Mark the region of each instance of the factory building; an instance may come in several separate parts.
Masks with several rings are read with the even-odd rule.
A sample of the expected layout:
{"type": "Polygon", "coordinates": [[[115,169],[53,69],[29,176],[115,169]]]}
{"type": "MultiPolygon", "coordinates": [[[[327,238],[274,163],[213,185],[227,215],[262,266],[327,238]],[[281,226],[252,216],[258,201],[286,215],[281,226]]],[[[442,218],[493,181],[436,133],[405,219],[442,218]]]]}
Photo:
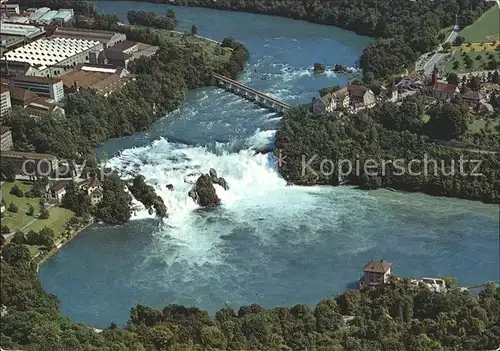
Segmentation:
{"type": "Polygon", "coordinates": [[[37,94],[38,95],[43,98],[54,100],[56,102],[61,101],[64,97],[64,89],[62,80],[58,79],[43,77],[32,76],[28,76],[20,75],[21,76],[16,76],[9,79],[9,87],[13,87],[25,89],[37,94]]]}
{"type": "Polygon", "coordinates": [[[126,40],[126,35],[122,33],[118,33],[105,31],[97,31],[80,29],[72,28],[68,28],[58,27],[54,32],[52,36],[62,38],[83,39],[87,40],[98,41],[102,43],[104,49],[108,48],[118,43],[126,40]]]}
{"type": "Polygon", "coordinates": [[[48,78],[55,77],[63,74],[80,63],[88,62],[90,54],[100,52],[103,48],[103,44],[99,41],[80,39],[62,38],[56,37],[54,38],[42,38],[4,54],[2,58],[2,71],[6,70],[8,75],[14,75],[9,69],[10,63],[24,63],[30,66],[28,70],[24,73],[16,73],[48,78]]]}

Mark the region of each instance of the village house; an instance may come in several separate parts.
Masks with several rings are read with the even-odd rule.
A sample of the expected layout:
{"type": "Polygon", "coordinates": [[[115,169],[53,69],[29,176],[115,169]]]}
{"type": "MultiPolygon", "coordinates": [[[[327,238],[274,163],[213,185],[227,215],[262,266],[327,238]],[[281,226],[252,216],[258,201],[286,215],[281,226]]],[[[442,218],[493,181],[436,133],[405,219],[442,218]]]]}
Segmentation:
{"type": "Polygon", "coordinates": [[[399,97],[399,92],[397,87],[395,86],[393,86],[391,90],[390,94],[388,94],[388,98],[387,100],[394,103],[397,102],[397,101],[399,97]]]}
{"type": "Polygon", "coordinates": [[[350,102],[348,93],[347,88],[343,88],[337,91],[329,93],[318,99],[313,102],[313,112],[320,114],[328,113],[341,108],[347,108],[350,102]]]}
{"type": "Polygon", "coordinates": [[[52,184],[47,184],[47,186],[45,194],[45,199],[49,202],[61,203],[63,197],[66,192],[66,186],[69,184],[70,180],[60,180],[55,182],[51,185],[52,184]]]}
{"type": "Polygon", "coordinates": [[[481,96],[479,92],[471,90],[467,90],[462,96],[463,101],[468,104],[471,108],[473,108],[477,107],[481,100],[481,96]]]}
{"type": "Polygon", "coordinates": [[[369,89],[363,86],[352,85],[348,85],[347,87],[350,103],[354,110],[357,111],[366,108],[370,108],[374,106],[376,101],[374,93],[369,89]]]}
{"type": "Polygon", "coordinates": [[[376,260],[374,259],[367,264],[363,267],[364,276],[360,279],[359,284],[360,289],[370,287],[374,287],[379,285],[388,283],[391,275],[391,268],[392,264],[383,260],[376,260]]]}
{"type": "MultiPolygon", "coordinates": [[[[90,178],[78,181],[76,185],[80,189],[84,190],[89,197],[93,206],[97,205],[103,198],[102,185],[96,177],[90,178]]],[[[60,203],[63,197],[66,193],[66,187],[70,182],[71,180],[68,179],[64,180],[59,180],[47,185],[45,194],[45,198],[50,202],[60,203]]]]}
{"type": "Polygon", "coordinates": [[[103,196],[103,194],[102,183],[94,176],[78,184],[80,188],[84,190],[90,198],[91,200],[92,205],[96,205],[102,200],[103,196]]]}

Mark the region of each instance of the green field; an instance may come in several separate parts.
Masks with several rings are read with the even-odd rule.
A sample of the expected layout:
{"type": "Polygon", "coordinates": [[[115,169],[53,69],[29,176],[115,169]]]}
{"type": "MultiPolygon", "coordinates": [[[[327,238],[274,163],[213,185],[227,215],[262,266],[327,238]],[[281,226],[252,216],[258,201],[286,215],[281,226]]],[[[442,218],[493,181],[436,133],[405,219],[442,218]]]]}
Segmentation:
{"type": "Polygon", "coordinates": [[[30,183],[17,181],[12,183],[7,182],[2,185],[2,197],[6,203],[6,210],[2,219],[2,225],[6,225],[10,228],[11,232],[15,232],[31,222],[35,217],[26,215],[26,211],[28,210],[28,203],[32,205],[35,209],[35,215],[37,215],[39,208],[39,198],[28,198],[15,196],[9,193],[13,186],[17,184],[23,192],[29,191],[31,187],[30,183]],[[18,208],[18,213],[9,213],[7,210],[11,202],[15,204],[18,208]]]}
{"type": "MultiPolygon", "coordinates": [[[[226,47],[221,47],[218,43],[193,36],[189,34],[183,34],[179,32],[162,29],[147,28],[152,32],[158,34],[161,42],[168,42],[182,46],[193,48],[197,48],[196,52],[200,52],[209,57],[213,56],[216,60],[225,61],[229,60],[231,53],[231,49],[226,47]]],[[[133,24],[132,29],[144,29],[145,27],[133,24]]]]}
{"type": "Polygon", "coordinates": [[[458,35],[465,37],[466,41],[473,43],[485,41],[500,41],[500,20],[499,22],[500,15],[500,11],[499,6],[495,4],[492,8],[485,13],[476,21],[471,25],[464,28],[458,35]]]}
{"type": "Polygon", "coordinates": [[[492,54],[494,59],[498,62],[500,61],[500,53],[497,51],[470,52],[465,53],[472,59],[472,66],[469,70],[466,66],[462,52],[456,51],[449,60],[447,58],[444,68],[444,73],[446,74],[451,72],[460,73],[471,72],[483,70],[488,69],[483,66],[491,60],[489,57],[492,54]],[[460,63],[456,70],[453,69],[453,64],[456,59],[460,63]],[[476,59],[479,54],[482,58],[478,60],[476,59]]]}
{"type": "Polygon", "coordinates": [[[50,217],[47,219],[37,219],[36,217],[39,211],[39,198],[34,198],[18,197],[8,193],[16,183],[24,193],[25,192],[31,189],[31,184],[28,182],[17,181],[12,183],[6,182],[2,185],[2,197],[6,203],[6,210],[3,215],[2,221],[2,225],[7,225],[12,233],[26,226],[23,230],[25,233],[31,230],[37,231],[46,226],[53,229],[56,237],[63,233],[66,222],[73,216],[73,212],[69,210],[54,206],[49,209],[50,217]],[[18,208],[18,213],[11,213],[7,210],[11,202],[15,204],[18,208]],[[30,216],[26,214],[28,207],[28,203],[32,205],[35,209],[34,216],[30,216]]]}
{"type": "MultiPolygon", "coordinates": [[[[480,133],[482,129],[486,129],[486,120],[482,119],[475,119],[469,126],[469,130],[473,133],[480,133]]],[[[495,131],[495,127],[499,125],[500,125],[500,121],[496,120],[492,120],[488,125],[488,129],[492,131],[495,131]]]]}

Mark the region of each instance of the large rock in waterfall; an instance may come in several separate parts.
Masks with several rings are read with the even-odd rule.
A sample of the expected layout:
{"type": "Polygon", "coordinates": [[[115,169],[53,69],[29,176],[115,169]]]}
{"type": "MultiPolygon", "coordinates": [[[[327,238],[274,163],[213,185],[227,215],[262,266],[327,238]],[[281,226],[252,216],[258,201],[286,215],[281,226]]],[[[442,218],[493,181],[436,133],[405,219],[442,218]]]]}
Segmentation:
{"type": "Polygon", "coordinates": [[[217,195],[215,188],[212,184],[218,184],[226,190],[228,189],[228,185],[226,181],[223,177],[218,177],[217,173],[214,169],[210,169],[209,173],[201,175],[197,180],[195,186],[188,192],[188,196],[201,206],[209,208],[214,208],[220,205],[220,200],[217,195]]]}
{"type": "Polygon", "coordinates": [[[315,63],[314,65],[314,69],[313,69],[315,73],[321,73],[325,72],[325,68],[324,64],[320,63],[315,63]]]}

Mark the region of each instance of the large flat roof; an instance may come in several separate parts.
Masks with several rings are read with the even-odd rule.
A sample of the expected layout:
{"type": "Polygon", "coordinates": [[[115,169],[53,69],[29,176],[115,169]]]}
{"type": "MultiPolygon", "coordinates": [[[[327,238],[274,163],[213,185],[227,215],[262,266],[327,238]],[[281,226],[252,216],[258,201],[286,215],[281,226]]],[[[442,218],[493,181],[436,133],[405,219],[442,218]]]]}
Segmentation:
{"type": "Polygon", "coordinates": [[[64,60],[77,54],[101,44],[99,41],[86,40],[82,39],[62,38],[55,37],[57,38],[43,38],[6,53],[2,58],[11,61],[26,62],[33,66],[48,66],[55,65],[64,60]]]}
{"type": "Polygon", "coordinates": [[[103,31],[97,31],[80,29],[72,28],[64,28],[58,27],[53,34],[54,37],[59,37],[80,38],[85,39],[98,40],[102,42],[109,42],[117,33],[113,32],[103,31]]]}
{"type": "Polygon", "coordinates": [[[42,7],[35,10],[35,12],[30,15],[30,20],[35,21],[36,21],[46,13],[50,11],[50,8],[46,7],[42,7]]]}
{"type": "Polygon", "coordinates": [[[32,36],[41,33],[43,33],[43,29],[34,26],[18,24],[6,23],[2,21],[0,24],[0,33],[3,34],[7,35],[28,36],[32,36]]]}

